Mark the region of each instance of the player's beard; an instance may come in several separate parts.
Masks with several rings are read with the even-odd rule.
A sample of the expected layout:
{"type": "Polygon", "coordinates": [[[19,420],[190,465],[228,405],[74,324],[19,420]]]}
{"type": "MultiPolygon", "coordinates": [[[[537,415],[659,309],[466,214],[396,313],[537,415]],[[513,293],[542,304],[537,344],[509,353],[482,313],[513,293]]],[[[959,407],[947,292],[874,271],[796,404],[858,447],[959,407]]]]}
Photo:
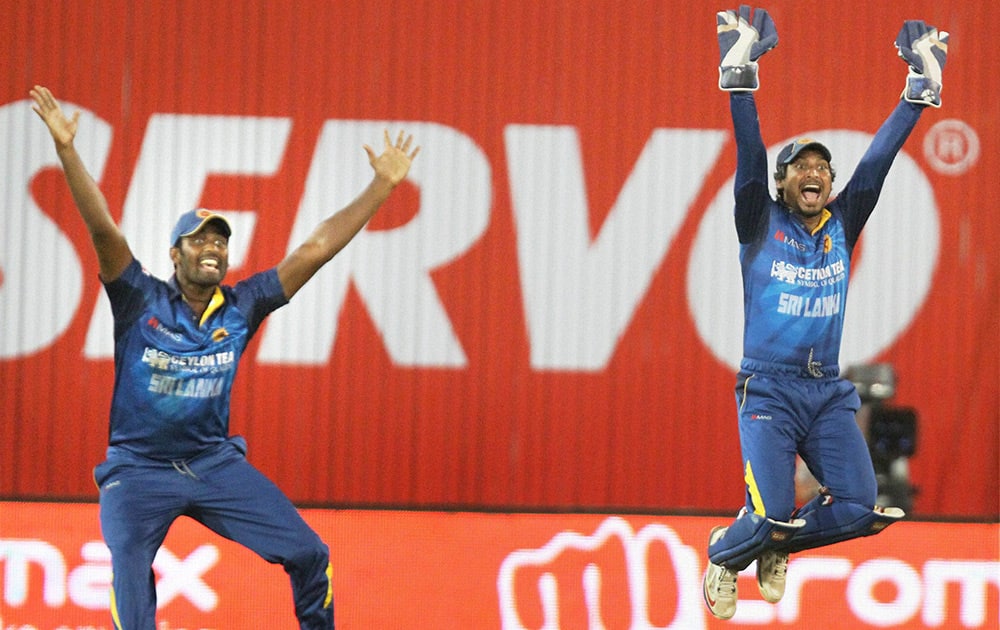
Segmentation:
{"type": "Polygon", "coordinates": [[[798,204],[792,208],[794,213],[806,218],[813,218],[819,216],[822,212],[825,206],[821,205],[812,205],[805,206],[802,204],[798,204]]]}
{"type": "Polygon", "coordinates": [[[189,261],[185,260],[181,262],[178,272],[190,284],[206,288],[211,288],[221,284],[226,274],[228,266],[226,259],[221,257],[216,259],[218,263],[216,267],[205,265],[197,259],[189,261]]]}

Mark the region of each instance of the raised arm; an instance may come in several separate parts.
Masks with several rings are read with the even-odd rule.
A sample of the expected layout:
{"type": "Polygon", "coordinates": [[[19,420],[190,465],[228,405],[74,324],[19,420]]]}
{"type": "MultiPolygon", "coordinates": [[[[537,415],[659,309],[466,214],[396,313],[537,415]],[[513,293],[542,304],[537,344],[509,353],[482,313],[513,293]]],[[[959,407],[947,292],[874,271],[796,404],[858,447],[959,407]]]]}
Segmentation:
{"type": "Polygon", "coordinates": [[[413,160],[421,148],[415,147],[411,152],[412,136],[405,136],[401,130],[394,144],[387,130],[384,135],[384,151],[377,155],[369,145],[363,145],[374,171],[373,179],[357,198],[345,207],[321,222],[309,237],[277,265],[278,276],[287,298],[291,298],[319,269],[345,247],[373,216],[394,189],[406,176],[413,160]]]}
{"type": "Polygon", "coordinates": [[[900,102],[879,129],[838,198],[844,214],[848,238],[853,245],[874,208],[893,161],[910,135],[923,111],[928,107],[941,108],[942,71],[947,58],[949,34],[919,20],[907,20],[903,25],[895,41],[898,55],[908,64],[908,71],[900,102]]]}
{"type": "Polygon", "coordinates": [[[100,275],[103,281],[109,282],[117,278],[132,261],[133,256],[124,236],[111,216],[104,196],[84,165],[74,145],[80,112],[76,111],[70,119],[66,118],[58,103],[46,87],[36,86],[29,92],[35,103],[32,108],[46,124],[55,143],[57,154],[60,159],[66,179],[78,210],[88,230],[99,261],[100,275]]]}
{"type": "Polygon", "coordinates": [[[769,197],[766,147],[762,140],[757,112],[752,93],[759,88],[757,59],[777,45],[778,37],[774,22],[766,10],[743,5],[738,9],[717,12],[717,34],[720,51],[719,88],[730,93],[730,105],[737,148],[737,171],[734,185],[736,226],[740,241],[746,243],[752,240],[754,227],[760,224],[760,220],[767,207],[769,197]]]}

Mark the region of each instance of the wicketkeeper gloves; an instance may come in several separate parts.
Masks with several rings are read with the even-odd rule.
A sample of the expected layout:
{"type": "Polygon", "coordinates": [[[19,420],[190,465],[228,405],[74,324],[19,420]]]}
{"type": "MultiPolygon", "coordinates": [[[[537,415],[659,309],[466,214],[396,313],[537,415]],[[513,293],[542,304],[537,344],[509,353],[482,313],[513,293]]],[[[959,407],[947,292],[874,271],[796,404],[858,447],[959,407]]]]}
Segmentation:
{"type": "Polygon", "coordinates": [[[747,5],[741,5],[738,12],[731,10],[717,12],[717,35],[721,54],[719,86],[721,90],[737,92],[758,90],[759,85],[757,59],[778,44],[778,37],[774,23],[767,11],[759,8],[753,11],[753,17],[751,22],[751,8],[747,5]]]}
{"type": "Polygon", "coordinates": [[[901,97],[908,102],[936,107],[941,107],[942,71],[947,57],[949,34],[919,20],[910,20],[905,22],[895,41],[899,56],[906,61],[909,66],[906,83],[901,97]]]}

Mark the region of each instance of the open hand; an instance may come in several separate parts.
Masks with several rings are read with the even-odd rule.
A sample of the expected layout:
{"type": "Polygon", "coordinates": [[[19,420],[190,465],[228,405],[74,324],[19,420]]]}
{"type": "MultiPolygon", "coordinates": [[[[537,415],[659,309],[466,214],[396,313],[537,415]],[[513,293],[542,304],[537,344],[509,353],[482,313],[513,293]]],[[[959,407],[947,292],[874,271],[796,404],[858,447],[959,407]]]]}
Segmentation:
{"type": "Polygon", "coordinates": [[[377,176],[386,180],[394,187],[406,177],[412,161],[420,151],[419,145],[409,151],[413,140],[412,135],[405,135],[403,131],[399,132],[394,144],[391,139],[388,130],[384,131],[384,151],[378,155],[368,144],[363,146],[369,157],[369,161],[377,176]]]}
{"type": "Polygon", "coordinates": [[[63,147],[71,144],[76,134],[80,112],[76,111],[69,120],[65,117],[58,103],[47,88],[37,85],[29,92],[35,103],[32,108],[46,124],[57,146],[63,147]]]}

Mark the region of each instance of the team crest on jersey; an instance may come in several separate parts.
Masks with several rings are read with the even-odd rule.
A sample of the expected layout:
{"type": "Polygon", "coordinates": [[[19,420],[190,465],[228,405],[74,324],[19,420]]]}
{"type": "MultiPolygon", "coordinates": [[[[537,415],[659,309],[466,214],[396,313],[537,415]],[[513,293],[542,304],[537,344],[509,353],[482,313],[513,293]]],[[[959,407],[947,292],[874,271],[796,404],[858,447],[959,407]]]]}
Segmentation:
{"type": "Polygon", "coordinates": [[[152,368],[160,370],[167,370],[169,367],[171,358],[169,354],[154,348],[146,347],[143,353],[142,362],[151,366],[152,368]]]}
{"type": "Polygon", "coordinates": [[[832,240],[829,234],[825,234],[823,241],[823,253],[829,253],[832,249],[832,240]]]}
{"type": "Polygon", "coordinates": [[[771,277],[786,283],[794,284],[798,275],[798,268],[794,265],[785,261],[773,260],[771,270],[771,277]]]}
{"type": "Polygon", "coordinates": [[[213,342],[218,342],[229,336],[228,332],[225,328],[221,327],[212,332],[212,338],[213,342]]]}

